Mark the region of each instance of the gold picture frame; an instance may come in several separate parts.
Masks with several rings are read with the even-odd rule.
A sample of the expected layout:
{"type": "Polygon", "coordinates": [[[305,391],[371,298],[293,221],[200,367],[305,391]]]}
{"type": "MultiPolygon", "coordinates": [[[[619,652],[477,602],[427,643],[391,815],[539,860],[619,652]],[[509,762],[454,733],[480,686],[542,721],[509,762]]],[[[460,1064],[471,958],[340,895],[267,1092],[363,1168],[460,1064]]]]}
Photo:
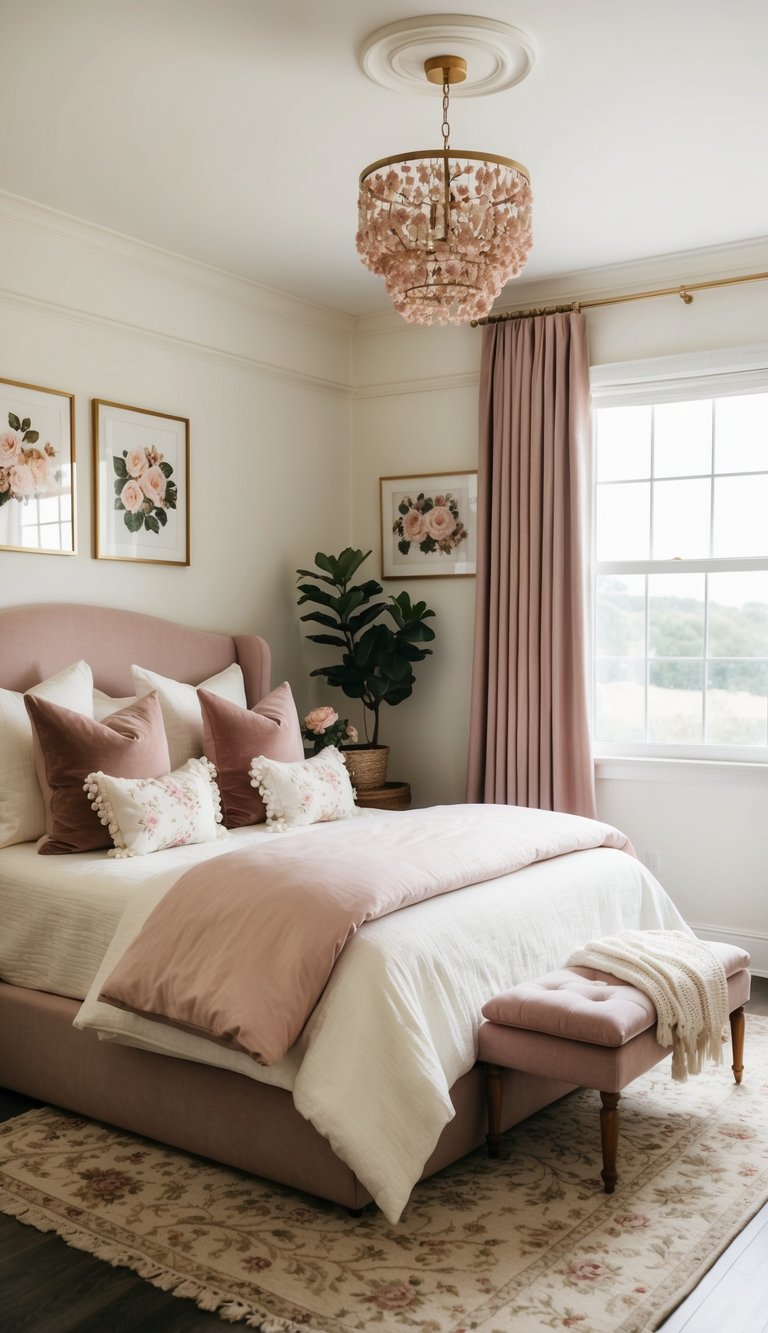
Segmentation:
{"type": "Polygon", "coordinates": [[[68,392],[0,377],[0,549],[14,552],[62,555],[76,555],[75,440],[74,394],[68,392]]]}
{"type": "Polygon", "coordinates": [[[475,576],[476,572],[477,516],[477,470],[459,470],[454,472],[418,474],[380,478],[382,579],[392,579],[475,576]]]}
{"type": "Polygon", "coordinates": [[[154,564],[189,566],[190,561],[189,446],[189,418],[95,398],[92,402],[94,484],[93,488],[94,558],[154,564]]]}

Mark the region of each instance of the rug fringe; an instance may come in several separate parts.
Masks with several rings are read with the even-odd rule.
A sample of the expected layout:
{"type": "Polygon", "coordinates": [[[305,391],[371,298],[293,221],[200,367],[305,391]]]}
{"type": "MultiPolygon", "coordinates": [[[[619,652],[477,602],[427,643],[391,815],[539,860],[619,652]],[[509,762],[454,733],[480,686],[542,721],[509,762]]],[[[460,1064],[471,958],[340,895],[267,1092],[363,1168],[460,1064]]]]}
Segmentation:
{"type": "Polygon", "coordinates": [[[0,1186],[0,1212],[42,1232],[54,1232],[71,1247],[85,1252],[115,1267],[127,1267],[154,1286],[176,1296],[193,1300],[201,1309],[215,1313],[226,1322],[240,1322],[263,1333],[326,1333],[320,1325],[296,1322],[273,1314],[251,1302],[225,1293],[189,1277],[185,1277],[164,1265],[152,1261],[138,1251],[118,1247],[67,1221],[54,1219],[43,1209],[16,1197],[0,1186]]]}

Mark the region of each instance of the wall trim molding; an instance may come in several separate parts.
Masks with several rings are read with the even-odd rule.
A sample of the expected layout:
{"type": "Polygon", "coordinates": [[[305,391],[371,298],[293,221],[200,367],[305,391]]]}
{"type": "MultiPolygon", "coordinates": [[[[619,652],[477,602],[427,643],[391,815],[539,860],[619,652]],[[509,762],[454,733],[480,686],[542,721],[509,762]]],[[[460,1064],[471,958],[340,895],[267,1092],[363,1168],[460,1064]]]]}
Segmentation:
{"type": "Polygon", "coordinates": [[[691,785],[720,786],[752,786],[765,788],[768,784],[768,765],[758,762],[731,762],[727,761],[619,756],[594,756],[595,779],[599,781],[629,781],[691,785]]]}
{"type": "Polygon", "coordinates": [[[756,975],[768,976],[768,932],[752,929],[738,929],[706,923],[689,922],[694,933],[702,938],[712,940],[721,940],[739,946],[751,954],[750,970],[756,975]]]}
{"type": "Polygon", "coordinates": [[[350,398],[352,391],[349,385],[289,368],[148,327],[123,321],[88,310],[51,301],[8,289],[0,288],[0,305],[8,308],[25,309],[50,319],[161,347],[181,355],[224,365],[275,381],[350,398]]]}
{"type": "Polygon", "coordinates": [[[323,306],[262,285],[250,279],[60,211],[29,199],[0,190],[0,222],[6,222],[20,230],[44,235],[92,254],[97,253],[158,276],[173,280],[273,316],[349,336],[354,332],[354,318],[342,311],[323,306]]]}
{"type": "Polygon", "coordinates": [[[457,374],[448,374],[421,379],[373,383],[357,386],[352,391],[353,400],[374,398],[428,392],[444,392],[451,390],[478,387],[480,380],[480,372],[465,372],[457,374]]]}

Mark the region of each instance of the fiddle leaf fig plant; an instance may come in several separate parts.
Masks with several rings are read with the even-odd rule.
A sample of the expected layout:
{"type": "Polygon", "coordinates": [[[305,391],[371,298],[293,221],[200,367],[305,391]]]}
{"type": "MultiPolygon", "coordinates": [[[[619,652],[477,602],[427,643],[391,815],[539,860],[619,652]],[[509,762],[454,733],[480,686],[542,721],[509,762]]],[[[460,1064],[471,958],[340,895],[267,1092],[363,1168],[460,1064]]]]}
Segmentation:
{"type": "Polygon", "coordinates": [[[299,605],[310,603],[318,608],[302,615],[302,621],[322,627],[322,632],[307,634],[310,641],[342,650],[340,663],[315,669],[310,675],[324,676],[329,685],[340,688],[346,696],[363,702],[366,737],[371,745],[379,745],[379,715],[382,704],[395,705],[410,697],[415,681],[413,665],[432,653],[425,645],[435,638],[434,630],[425,622],[436,614],[423,601],[412,603],[407,591],[379,601],[384,589],[375,579],[353,584],[352,579],[371,553],[346,547],[338,556],[316,553],[314,570],[298,569],[299,605]],[[394,625],[381,621],[385,614],[394,625]]]}

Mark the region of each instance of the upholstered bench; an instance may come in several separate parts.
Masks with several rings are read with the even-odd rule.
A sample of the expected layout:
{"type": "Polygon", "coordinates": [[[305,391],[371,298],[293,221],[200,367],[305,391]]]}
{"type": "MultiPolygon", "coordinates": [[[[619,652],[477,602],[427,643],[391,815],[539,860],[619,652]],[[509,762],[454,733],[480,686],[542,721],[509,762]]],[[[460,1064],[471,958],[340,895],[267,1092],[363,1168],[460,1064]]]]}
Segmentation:
{"type": "MultiPolygon", "coordinates": [[[[482,1009],[486,1020],[479,1030],[479,1059],[487,1065],[489,1155],[498,1155],[502,1109],[501,1069],[510,1068],[560,1080],[600,1091],[602,1103],[600,1118],[603,1161],[602,1177],[606,1193],[613,1193],[617,1179],[616,1163],[619,1127],[618,1106],[621,1090],[671,1053],[671,1047],[661,1047],[656,1040],[656,1009],[649,997],[640,990],[602,971],[574,966],[551,972],[536,980],[523,983],[490,1000],[482,1009]]],[[[744,1007],[750,992],[749,954],[738,948],[715,942],[711,947],[723,965],[727,977],[734,1078],[740,1084],[743,1071],[744,1007]]]]}

